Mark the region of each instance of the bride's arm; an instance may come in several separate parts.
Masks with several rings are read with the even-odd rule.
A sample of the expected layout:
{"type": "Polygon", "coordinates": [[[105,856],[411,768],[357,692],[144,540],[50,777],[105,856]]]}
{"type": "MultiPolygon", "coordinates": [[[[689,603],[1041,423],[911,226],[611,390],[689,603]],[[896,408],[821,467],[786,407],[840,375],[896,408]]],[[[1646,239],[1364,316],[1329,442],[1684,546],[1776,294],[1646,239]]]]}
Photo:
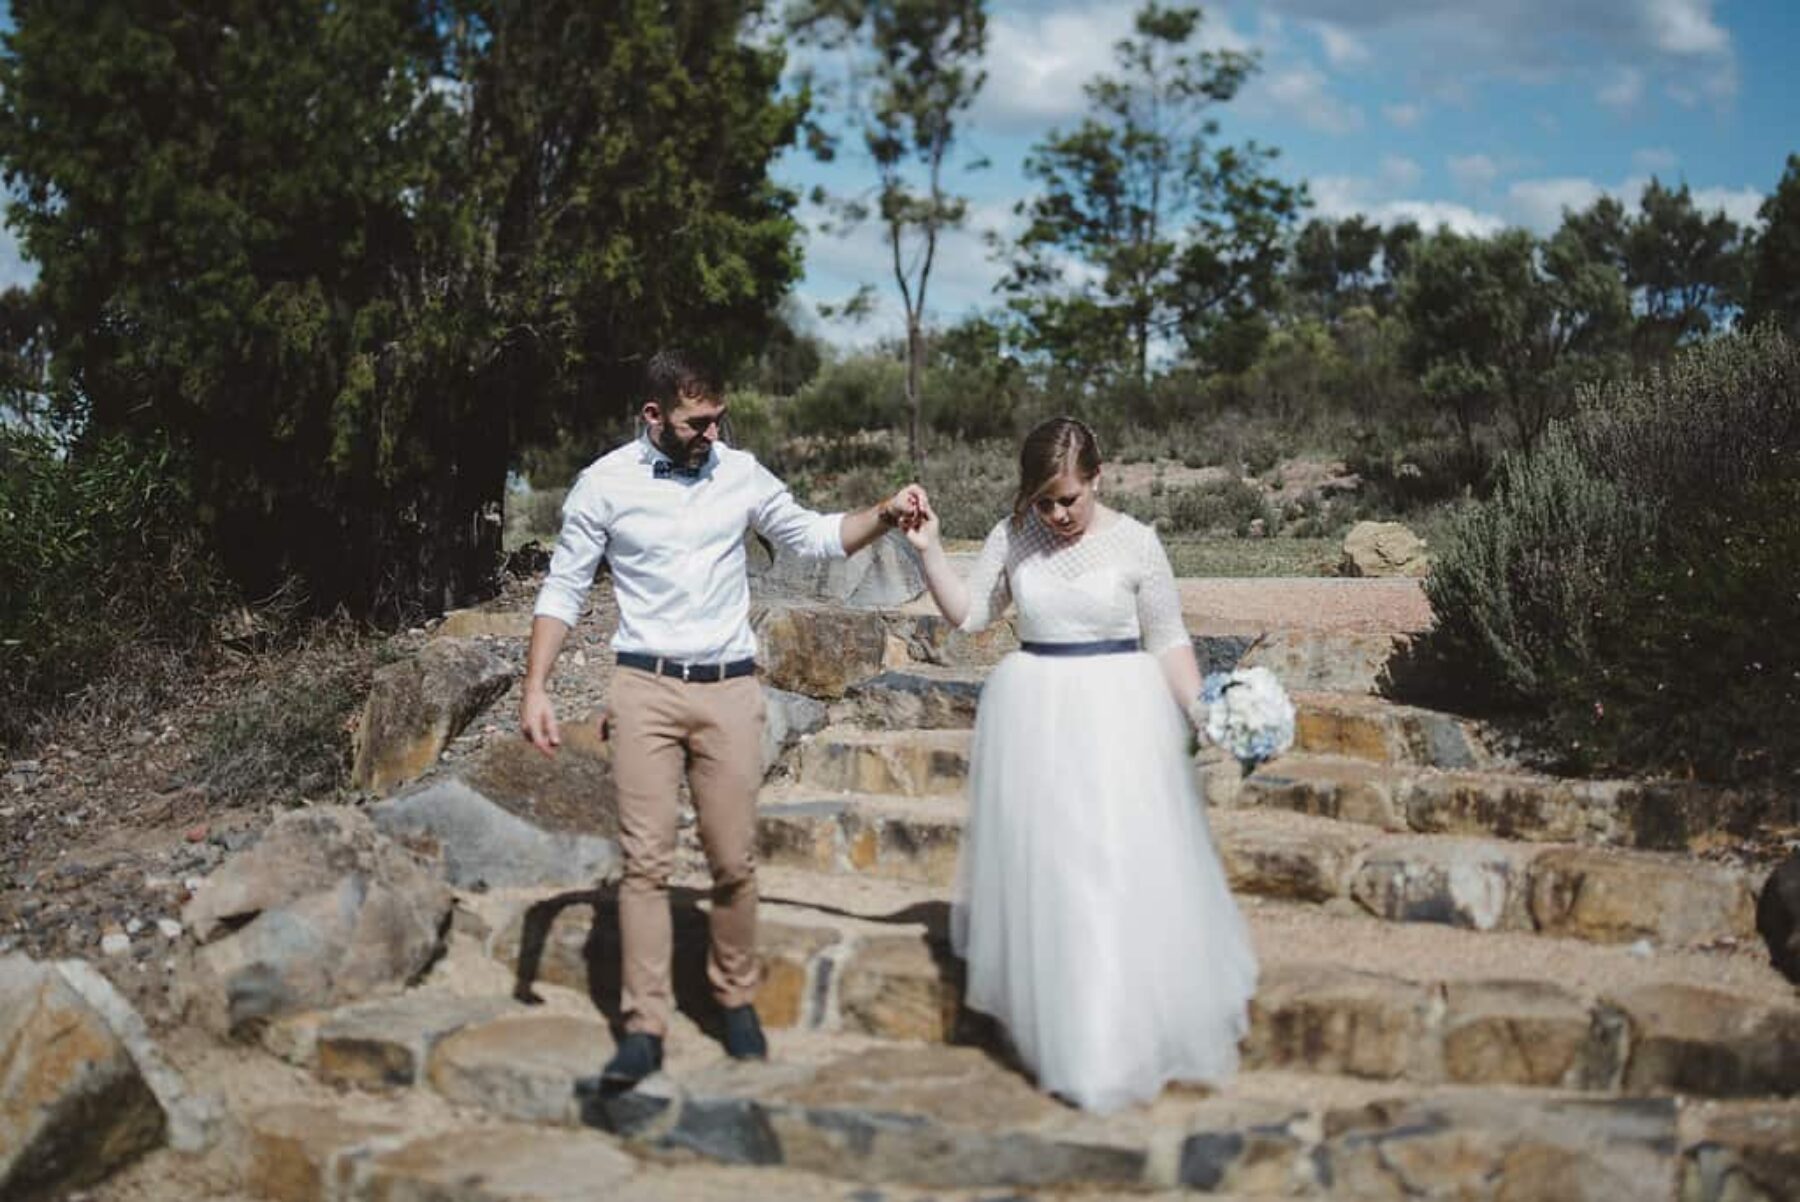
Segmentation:
{"type": "Polygon", "coordinates": [[[1153,532],[1147,532],[1143,549],[1142,572],[1138,593],[1139,624],[1145,648],[1156,655],[1176,704],[1187,714],[1202,688],[1202,675],[1182,616],[1178,589],[1165,551],[1153,532]]]}
{"type": "Polygon", "coordinates": [[[919,551],[922,571],[928,591],[945,618],[959,629],[977,631],[984,628],[1004,610],[1009,598],[1004,569],[1006,546],[1003,525],[990,534],[977,560],[971,581],[966,583],[958,576],[941,544],[939,519],[928,498],[921,500],[919,521],[906,532],[910,543],[919,551]]]}

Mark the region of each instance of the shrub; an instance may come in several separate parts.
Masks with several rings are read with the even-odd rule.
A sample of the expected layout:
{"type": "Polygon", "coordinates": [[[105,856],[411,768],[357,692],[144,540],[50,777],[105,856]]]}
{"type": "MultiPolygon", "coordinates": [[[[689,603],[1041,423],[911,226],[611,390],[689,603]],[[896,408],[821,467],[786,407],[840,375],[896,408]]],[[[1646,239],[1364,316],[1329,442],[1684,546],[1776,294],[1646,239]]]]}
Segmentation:
{"type": "Polygon", "coordinates": [[[1261,519],[1267,532],[1273,533],[1279,521],[1258,488],[1237,478],[1207,484],[1170,490],[1164,498],[1164,508],[1170,529],[1176,532],[1212,533],[1227,532],[1240,536],[1248,535],[1252,523],[1261,519]]]}
{"type": "Polygon", "coordinates": [[[1632,768],[1678,768],[1731,780],[1792,769],[1794,734],[1786,729],[1800,660],[1792,571],[1800,553],[1791,515],[1800,490],[1800,348],[1770,332],[1700,346],[1666,371],[1583,396],[1572,420],[1553,424],[1537,452],[1503,460],[1494,496],[1457,513],[1427,589],[1439,622],[1415,656],[1427,678],[1400,673],[1396,686],[1419,697],[1418,685],[1455,680],[1466,703],[1520,714],[1548,752],[1570,762],[1632,768]]]}
{"type": "Polygon", "coordinates": [[[0,642],[0,745],[15,746],[26,740],[37,723],[88,700],[87,689],[129,663],[136,668],[115,680],[102,708],[128,710],[150,704],[176,686],[183,664],[209,641],[212,621],[228,604],[229,592],[195,531],[194,511],[163,447],[108,440],[65,454],[46,438],[0,425],[0,642]]]}
{"type": "Polygon", "coordinates": [[[257,799],[328,795],[347,785],[350,766],[348,724],[368,692],[377,658],[369,643],[352,630],[322,626],[294,647],[272,657],[206,721],[191,772],[222,802],[233,804],[257,799]]]}

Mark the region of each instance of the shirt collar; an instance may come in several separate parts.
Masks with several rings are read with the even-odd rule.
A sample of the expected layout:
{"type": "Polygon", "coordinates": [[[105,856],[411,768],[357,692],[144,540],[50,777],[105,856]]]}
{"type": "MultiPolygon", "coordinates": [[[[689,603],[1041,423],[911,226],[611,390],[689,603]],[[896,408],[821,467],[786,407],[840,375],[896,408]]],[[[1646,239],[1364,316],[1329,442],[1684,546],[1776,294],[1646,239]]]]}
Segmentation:
{"type": "MultiPolygon", "coordinates": [[[[639,431],[637,440],[640,462],[651,467],[658,462],[672,462],[669,456],[652,442],[646,429],[639,431]]],[[[716,441],[709,449],[707,457],[698,464],[695,469],[698,474],[704,476],[717,464],[719,457],[719,445],[716,441]]]]}

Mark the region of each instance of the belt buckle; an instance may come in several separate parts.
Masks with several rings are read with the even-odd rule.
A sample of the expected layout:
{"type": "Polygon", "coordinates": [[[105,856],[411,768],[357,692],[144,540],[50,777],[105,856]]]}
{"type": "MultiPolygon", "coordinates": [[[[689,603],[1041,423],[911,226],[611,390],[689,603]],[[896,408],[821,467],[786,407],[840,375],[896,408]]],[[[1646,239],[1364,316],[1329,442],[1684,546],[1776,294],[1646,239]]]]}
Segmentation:
{"type": "Polygon", "coordinates": [[[689,675],[691,664],[684,660],[681,665],[681,678],[685,684],[689,680],[689,675]]]}

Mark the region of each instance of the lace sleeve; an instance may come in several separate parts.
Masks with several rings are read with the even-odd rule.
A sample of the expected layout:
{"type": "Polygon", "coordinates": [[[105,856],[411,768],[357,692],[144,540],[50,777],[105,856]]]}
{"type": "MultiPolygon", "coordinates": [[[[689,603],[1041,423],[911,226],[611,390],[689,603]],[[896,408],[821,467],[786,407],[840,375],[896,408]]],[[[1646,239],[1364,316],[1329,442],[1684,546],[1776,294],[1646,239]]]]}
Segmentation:
{"type": "Polygon", "coordinates": [[[1183,620],[1179,595],[1170,563],[1160,540],[1150,528],[1144,527],[1142,533],[1140,576],[1137,592],[1137,604],[1140,633],[1145,650],[1157,655],[1188,640],[1189,636],[1183,620]]]}
{"type": "Polygon", "coordinates": [[[959,629],[971,633],[982,631],[1003,614],[1011,600],[1010,589],[1006,568],[1010,548],[1009,519],[1003,519],[990,531],[967,581],[969,609],[959,629]]]}

